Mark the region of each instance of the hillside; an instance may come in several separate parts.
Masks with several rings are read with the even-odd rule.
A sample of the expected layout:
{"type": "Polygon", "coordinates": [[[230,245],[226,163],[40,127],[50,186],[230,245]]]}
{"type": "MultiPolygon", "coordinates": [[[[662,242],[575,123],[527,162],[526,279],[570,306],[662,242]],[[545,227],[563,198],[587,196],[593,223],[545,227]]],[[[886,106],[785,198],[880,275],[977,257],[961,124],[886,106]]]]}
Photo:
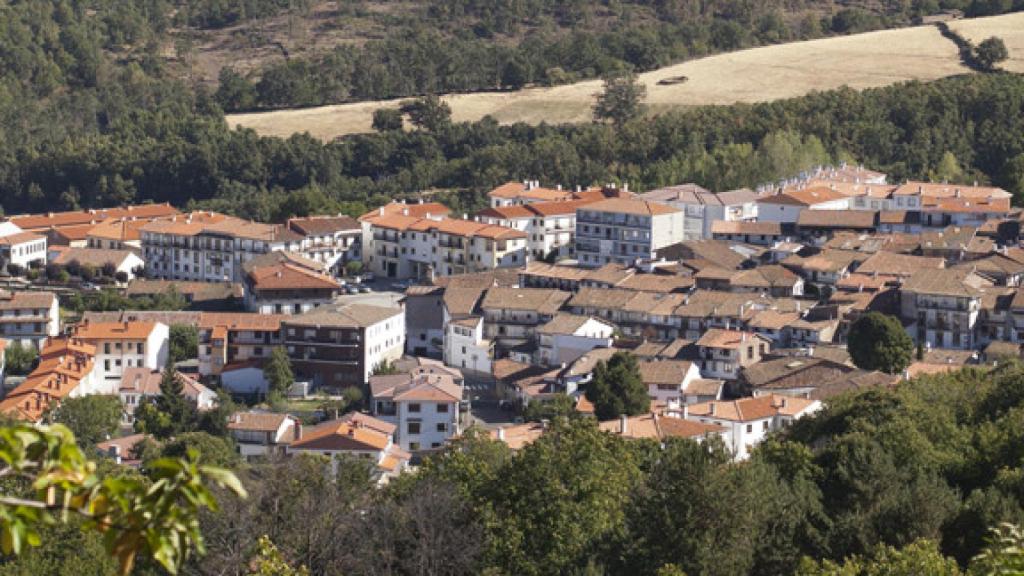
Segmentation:
{"type": "MultiPolygon", "coordinates": [[[[647,101],[654,113],[674,107],[770,101],[846,86],[858,89],[882,86],[909,80],[930,80],[970,72],[960,63],[957,48],[931,25],[755,48],[707,57],[654,70],[640,75],[648,90],[647,101]],[[684,82],[659,85],[659,81],[684,78],[684,82]]],[[[526,122],[531,124],[590,121],[593,98],[602,88],[599,79],[548,88],[529,88],[512,92],[491,92],[445,96],[457,121],[475,121],[489,114],[502,123],[526,122]]],[[[401,99],[389,100],[226,116],[229,124],[251,128],[264,135],[284,136],[305,131],[322,140],[370,130],[372,111],[382,107],[396,107],[401,99]]],[[[957,22],[954,26],[976,41],[994,34],[1005,38],[1013,59],[1005,64],[1008,70],[1024,70],[1024,12],[957,22]]]]}

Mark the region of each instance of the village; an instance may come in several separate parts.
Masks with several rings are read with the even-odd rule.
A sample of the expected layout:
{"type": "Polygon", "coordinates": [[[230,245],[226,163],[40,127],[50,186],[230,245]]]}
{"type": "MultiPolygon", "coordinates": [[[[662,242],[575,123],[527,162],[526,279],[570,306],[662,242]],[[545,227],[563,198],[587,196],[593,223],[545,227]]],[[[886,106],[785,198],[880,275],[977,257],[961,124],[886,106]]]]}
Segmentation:
{"type": "Polygon", "coordinates": [[[13,419],[40,423],[65,398],[101,394],[120,397],[124,435],[99,444],[99,449],[127,466],[140,462],[133,448],[147,436],[133,430],[135,408],[157,394],[169,363],[190,402],[203,412],[227,394],[243,408],[231,415],[227,428],[245,458],[302,453],[361,456],[374,462],[382,484],[476,428],[516,450],[542,436],[550,422],[528,416],[547,402],[598,418],[601,430],[629,438],[719,438],[738,461],[746,458],[756,444],[845,391],[894,386],[904,379],[1019,357],[1024,334],[1024,250],[1020,246],[1021,209],[1011,208],[1009,192],[995,187],[912,181],[890,184],[885,174],[858,166],[825,166],[751,190],[710,191],[690,183],[634,194],[626,184],[586,188],[513,181],[491,190],[487,209],[459,216],[437,202],[394,201],[360,216],[315,215],[269,225],[208,211],[182,212],[168,204],[11,216],[0,223],[0,351],[31,349],[39,355],[28,375],[6,375],[0,412],[13,419]],[[857,368],[846,347],[850,325],[872,311],[895,317],[918,348],[915,359],[898,374],[857,368]],[[649,411],[604,419],[586,393],[595,373],[627,357],[634,363],[651,404],[649,411]],[[183,310],[67,310],[66,299],[107,290],[131,299],[174,293],[188,303],[183,310]],[[263,369],[282,350],[295,377],[285,392],[285,410],[267,406],[273,380],[263,369]],[[170,361],[170,335],[175,326],[195,327],[196,357],[170,361]],[[339,400],[351,389],[359,390],[359,409],[341,413],[316,407],[315,398],[339,400]]]}

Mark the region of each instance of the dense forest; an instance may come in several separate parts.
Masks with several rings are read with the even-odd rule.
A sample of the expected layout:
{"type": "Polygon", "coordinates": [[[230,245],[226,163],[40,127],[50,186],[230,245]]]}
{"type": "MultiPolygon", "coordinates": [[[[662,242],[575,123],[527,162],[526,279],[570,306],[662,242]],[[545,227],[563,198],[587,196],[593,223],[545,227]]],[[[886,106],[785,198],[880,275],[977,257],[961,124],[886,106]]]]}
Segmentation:
{"type": "Polygon", "coordinates": [[[995,14],[1024,6],[1023,2],[937,0],[851,3],[813,0],[763,0],[756,2],[737,0],[608,0],[596,3],[578,0],[427,0],[399,10],[372,11],[373,2],[355,2],[340,16],[369,18],[368,24],[384,25],[386,33],[365,43],[345,43],[326,53],[281,59],[243,75],[229,67],[222,70],[217,99],[229,111],[403,97],[420,94],[520,88],[526,84],[555,85],[598,76],[624,67],[641,72],[690,58],[755,46],[907,25],[919,16],[951,8],[963,9],[970,15],[995,14]]]}
{"type": "MultiPolygon", "coordinates": [[[[1024,366],[1011,362],[989,372],[977,367],[945,375],[921,377],[892,390],[877,389],[847,394],[759,446],[748,461],[732,463],[721,445],[669,439],[664,445],[600,432],[590,417],[555,418],[542,438],[513,454],[505,445],[470,431],[460,442],[427,461],[417,474],[403,476],[380,491],[371,486],[365,460],[342,460],[337,475],[324,474],[322,457],[300,457],[251,465],[241,463],[222,427],[226,411],[197,418],[184,405],[181,419],[159,417],[177,409],[159,400],[144,412],[149,423],[172,423],[173,430],[144,427],[167,439],[144,448],[143,460],[199,448],[206,462],[235,469],[250,495],[244,501],[222,493],[220,511],[201,517],[207,552],[188,561],[184,574],[245,575],[260,536],[268,536],[290,563],[307,566],[311,574],[507,574],[818,575],[959,575],[969,565],[975,575],[994,573],[975,557],[985,549],[993,526],[1024,523],[1024,456],[1019,431],[1024,422],[1024,366]]],[[[114,567],[99,545],[101,535],[54,527],[45,529],[42,547],[0,566],[0,574],[113,574],[114,567]]],[[[63,404],[55,418],[70,424],[81,439],[103,438],[96,406],[86,405],[90,397],[63,404]]],[[[114,410],[110,425],[116,427],[119,412],[114,410]]]]}
{"type": "Polygon", "coordinates": [[[501,126],[489,119],[470,124],[435,121],[407,131],[390,130],[324,143],[300,134],[282,141],[227,127],[221,106],[210,92],[174,79],[152,45],[160,39],[166,3],[104,0],[90,8],[81,3],[50,0],[8,5],[0,25],[0,183],[0,206],[6,213],[114,205],[128,202],[169,201],[181,207],[201,206],[265,220],[318,211],[358,212],[389,199],[438,189],[458,212],[478,207],[484,190],[504,181],[529,178],[570,186],[619,181],[639,189],[691,181],[719,190],[769,181],[823,160],[855,160],[889,172],[894,179],[938,177],[991,182],[1024,194],[1024,78],[1005,74],[980,75],[866,91],[838,90],[775,103],[698,108],[632,121],[620,127],[597,123],[571,126],[501,126]]]}

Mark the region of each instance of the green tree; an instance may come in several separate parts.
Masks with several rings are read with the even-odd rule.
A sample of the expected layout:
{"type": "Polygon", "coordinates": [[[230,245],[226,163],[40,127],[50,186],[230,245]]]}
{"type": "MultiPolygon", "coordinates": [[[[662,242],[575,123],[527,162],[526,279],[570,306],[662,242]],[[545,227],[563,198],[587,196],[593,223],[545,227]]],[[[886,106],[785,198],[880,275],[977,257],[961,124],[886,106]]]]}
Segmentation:
{"type": "Polygon", "coordinates": [[[993,36],[981,42],[974,50],[974,59],[985,69],[991,71],[996,69],[996,65],[1006,60],[1010,56],[1005,43],[1001,38],[993,36]]]}
{"type": "Polygon", "coordinates": [[[548,399],[531,401],[523,411],[523,417],[525,421],[532,422],[539,422],[543,420],[553,420],[557,418],[576,416],[575,404],[572,397],[564,394],[560,394],[548,399]]]}
{"type": "Polygon", "coordinates": [[[159,439],[166,439],[182,432],[193,430],[198,420],[198,412],[195,405],[184,394],[184,386],[179,375],[169,362],[163,372],[159,386],[160,394],[154,399],[141,403],[135,410],[135,429],[140,432],[148,433],[159,439]]]}
{"type": "Polygon", "coordinates": [[[379,132],[397,131],[403,129],[403,122],[402,111],[394,108],[381,108],[373,111],[372,124],[372,128],[379,132]]]}
{"type": "Polygon", "coordinates": [[[1004,523],[993,529],[986,547],[971,563],[969,574],[982,576],[997,575],[1017,575],[1024,574],[1024,535],[1018,525],[1004,523]]]}
{"type": "Polygon", "coordinates": [[[5,351],[6,373],[10,375],[21,376],[29,374],[34,367],[39,354],[34,346],[25,346],[16,341],[6,347],[5,351]]]}
{"type": "Polygon", "coordinates": [[[608,120],[617,126],[621,126],[627,122],[643,115],[645,111],[645,106],[643,102],[646,96],[646,86],[630,71],[618,71],[607,75],[603,79],[604,87],[603,91],[598,97],[593,110],[595,120],[608,120]]]}
{"type": "Polygon", "coordinates": [[[570,573],[585,567],[621,536],[628,504],[641,479],[640,464],[630,441],[600,432],[591,418],[562,422],[555,422],[546,434],[521,450],[519,454],[499,470],[497,483],[488,487],[490,537],[497,562],[505,573],[530,575],[570,573]],[[529,489],[506,489],[501,486],[512,486],[529,489]]]}
{"type": "Polygon", "coordinates": [[[236,469],[241,463],[241,459],[236,448],[230,439],[218,437],[202,432],[183,432],[163,445],[160,456],[164,458],[180,458],[191,452],[197,453],[199,461],[203,464],[228,469],[236,469]]]}
{"type": "Polygon", "coordinates": [[[227,111],[249,110],[255,107],[257,95],[255,87],[250,81],[229,66],[221,69],[219,74],[218,87],[214,98],[227,111]]]}
{"type": "Polygon", "coordinates": [[[348,276],[355,276],[359,274],[363,269],[363,263],[356,260],[346,262],[345,267],[345,271],[348,276]]]}
{"type": "Polygon", "coordinates": [[[250,566],[249,576],[308,576],[308,570],[303,566],[295,568],[287,562],[279,550],[268,537],[264,535],[258,540],[256,556],[250,566]]]}
{"type": "Polygon", "coordinates": [[[69,428],[83,447],[90,447],[115,435],[118,431],[123,410],[120,400],[115,396],[94,394],[85,396],[66,398],[49,410],[45,419],[49,422],[63,424],[69,428]]]}
{"type": "Polygon", "coordinates": [[[650,409],[650,398],[642,380],[636,358],[631,353],[619,351],[615,353],[607,362],[601,361],[595,366],[591,382],[587,385],[586,396],[595,406],[595,414],[599,420],[608,420],[624,415],[635,415],[647,413],[650,409]]]}
{"type": "Polygon", "coordinates": [[[936,542],[928,540],[918,540],[900,549],[880,544],[873,549],[870,554],[863,556],[859,555],[844,559],[842,564],[827,560],[818,563],[807,557],[796,572],[796,576],[917,576],[925,574],[937,576],[962,576],[962,572],[956,561],[943,555],[936,542]]]}
{"type": "Polygon", "coordinates": [[[403,102],[400,109],[403,113],[408,114],[411,123],[418,128],[434,133],[439,132],[451,123],[451,109],[449,105],[434,94],[430,94],[419,99],[403,102]]]}
{"type": "Polygon", "coordinates": [[[290,358],[288,357],[287,352],[283,347],[276,347],[272,352],[270,358],[265,362],[263,370],[267,381],[269,384],[269,392],[278,395],[283,395],[290,389],[294,382],[294,375],[292,370],[290,358]]]}
{"type": "Polygon", "coordinates": [[[392,375],[400,373],[393,361],[385,359],[383,360],[374,367],[373,375],[392,375]]]}
{"type": "Polygon", "coordinates": [[[892,374],[901,373],[911,362],[914,346],[912,339],[908,336],[897,318],[876,312],[869,312],[853,323],[848,336],[848,349],[853,361],[858,367],[868,370],[878,370],[892,374]]]}
{"type": "Polygon", "coordinates": [[[939,163],[934,170],[929,172],[929,177],[932,181],[939,182],[958,182],[962,180],[964,175],[962,167],[956,157],[952,152],[946,151],[943,155],[939,163]]]}
{"type": "Polygon", "coordinates": [[[117,560],[120,573],[126,575],[131,572],[139,555],[147,556],[173,574],[193,550],[204,551],[198,515],[201,509],[217,509],[217,502],[209,488],[211,484],[218,485],[239,496],[246,496],[243,486],[233,474],[222,469],[199,465],[193,452],[182,459],[163,459],[153,462],[149,469],[149,478],[134,477],[102,478],[97,474],[96,464],[88,460],[76,445],[73,434],[63,425],[46,426],[22,424],[0,428],[0,475],[25,481],[26,489],[0,495],[0,547],[6,555],[22,555],[27,548],[41,546],[44,526],[60,523],[80,522],[82,530],[103,534],[103,546],[117,560]]]}
{"type": "Polygon", "coordinates": [[[168,362],[173,365],[178,362],[191,359],[198,358],[198,330],[196,326],[176,324],[171,326],[169,330],[169,357],[168,362]]]}

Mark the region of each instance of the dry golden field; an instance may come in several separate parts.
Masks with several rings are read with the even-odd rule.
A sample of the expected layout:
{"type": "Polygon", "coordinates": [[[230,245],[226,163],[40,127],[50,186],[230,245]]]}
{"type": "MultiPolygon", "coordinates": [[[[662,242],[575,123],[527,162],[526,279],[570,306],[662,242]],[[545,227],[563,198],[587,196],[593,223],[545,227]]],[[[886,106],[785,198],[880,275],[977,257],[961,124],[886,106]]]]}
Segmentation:
{"type": "MultiPolygon", "coordinates": [[[[970,71],[960,63],[956,46],[931,25],[839,37],[770,46],[711,56],[666,67],[640,75],[648,90],[647,102],[654,113],[671,107],[765,101],[799,96],[814,90],[827,90],[847,86],[858,89],[882,86],[906,80],[932,80],[970,71]],[[686,82],[660,86],[657,81],[685,76],[686,82]]],[[[451,105],[455,121],[475,121],[489,114],[501,122],[553,123],[590,121],[594,96],[601,91],[601,81],[594,80],[550,88],[530,88],[518,91],[447,95],[443,98],[451,105]]],[[[228,115],[228,123],[252,128],[264,135],[284,136],[305,131],[322,140],[371,130],[371,115],[377,108],[398,106],[399,99],[257,113],[228,115]]],[[[953,23],[953,27],[976,41],[995,34],[1004,38],[1014,57],[1005,68],[1024,72],[1024,15],[1020,13],[953,23]]]]}
{"type": "Polygon", "coordinates": [[[998,36],[1004,40],[1010,53],[1010,59],[1000,65],[1009,72],[1024,73],[1024,11],[997,17],[963,20],[950,23],[952,29],[975,44],[979,43],[989,37],[998,36]]]}

